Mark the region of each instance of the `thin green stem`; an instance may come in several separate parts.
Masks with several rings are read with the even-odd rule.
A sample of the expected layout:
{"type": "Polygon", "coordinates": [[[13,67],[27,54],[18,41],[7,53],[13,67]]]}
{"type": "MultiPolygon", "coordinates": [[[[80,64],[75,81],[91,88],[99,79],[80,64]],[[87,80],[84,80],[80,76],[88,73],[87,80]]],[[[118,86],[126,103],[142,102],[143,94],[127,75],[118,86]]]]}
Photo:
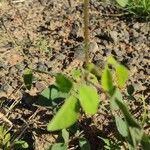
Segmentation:
{"type": "Polygon", "coordinates": [[[143,95],[142,94],[142,98],[140,99],[142,99],[143,107],[144,111],[142,117],[143,117],[142,122],[143,127],[146,121],[148,113],[147,115],[147,109],[145,99],[143,95]]]}

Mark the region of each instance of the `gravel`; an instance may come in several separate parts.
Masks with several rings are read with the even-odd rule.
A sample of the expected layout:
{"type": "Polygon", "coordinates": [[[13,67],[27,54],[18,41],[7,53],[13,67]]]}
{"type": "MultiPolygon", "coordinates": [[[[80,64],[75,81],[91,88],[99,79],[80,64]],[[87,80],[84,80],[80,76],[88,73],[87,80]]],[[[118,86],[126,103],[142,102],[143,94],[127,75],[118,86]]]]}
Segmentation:
{"type": "MultiPolygon", "coordinates": [[[[9,6],[3,9],[1,14],[4,24],[14,40],[13,42],[10,38],[7,39],[8,43],[3,48],[9,53],[13,55],[15,51],[13,46],[15,41],[23,46],[19,48],[21,56],[16,57],[14,58],[19,60],[13,64],[9,64],[12,62],[11,57],[7,58],[4,54],[0,61],[0,74],[2,77],[0,81],[3,86],[4,91],[10,89],[9,94],[11,89],[17,87],[17,80],[22,81],[21,77],[24,69],[29,67],[43,71],[54,71],[63,69],[62,63],[68,60],[72,60],[77,58],[82,59],[84,55],[80,52],[82,48],[83,37],[82,28],[83,28],[82,21],[82,10],[83,6],[82,3],[74,2],[74,6],[70,7],[66,2],[62,2],[59,0],[50,2],[46,1],[41,4],[35,0],[27,1],[15,4],[15,10],[9,6]],[[35,42],[40,37],[47,39],[49,50],[41,52],[35,42]],[[17,9],[22,18],[18,15],[18,19],[15,18],[17,9]],[[31,41],[25,42],[24,39],[30,39],[31,41]],[[8,85],[12,80],[14,80],[13,84],[8,85]],[[18,59],[23,56],[23,61],[18,59]]],[[[93,0],[91,2],[90,26],[91,34],[91,40],[97,43],[98,51],[94,52],[93,62],[94,62],[103,68],[104,64],[103,60],[109,55],[112,54],[117,60],[121,62],[131,70],[131,75],[133,67],[135,67],[136,71],[130,79],[132,83],[139,81],[145,88],[147,92],[149,88],[149,77],[150,73],[149,69],[150,47],[149,49],[150,33],[147,27],[147,23],[139,22],[133,19],[129,21],[121,19],[118,17],[110,17],[105,14],[109,13],[116,13],[116,8],[112,6],[109,8],[110,4],[106,4],[93,0]],[[139,74],[142,69],[144,70],[142,74],[139,74]],[[144,80],[147,83],[143,84],[144,80]]],[[[1,28],[2,32],[5,29],[1,28]]]]}
{"type": "MultiPolygon", "coordinates": [[[[0,10],[0,14],[7,29],[13,40],[6,33],[0,24],[0,32],[6,35],[1,35],[3,40],[6,44],[0,47],[4,51],[0,57],[0,98],[18,99],[23,97],[26,92],[25,88],[24,88],[22,75],[25,68],[29,68],[38,69],[42,71],[59,72],[65,71],[68,67],[73,68],[72,63],[76,59],[82,61],[84,56],[83,51],[83,31],[82,33],[83,26],[82,21],[83,6],[81,2],[72,1],[74,4],[71,8],[66,1],[56,0],[46,1],[42,1],[42,5],[38,0],[28,0],[14,5],[15,9],[8,5],[0,10]],[[46,39],[48,44],[44,46],[44,50],[46,46],[47,51],[41,51],[36,42],[40,39],[46,39]],[[18,10],[22,18],[17,15],[17,10],[18,10]],[[20,88],[16,93],[13,91],[20,88]],[[15,40],[19,46],[16,45],[15,40]]],[[[149,101],[150,93],[150,31],[146,22],[139,22],[133,18],[129,20],[118,16],[114,17],[108,14],[119,13],[115,7],[110,4],[106,4],[95,0],[91,0],[90,5],[91,10],[90,13],[90,28],[91,43],[97,43],[91,48],[96,50],[91,51],[93,59],[92,60],[100,69],[104,68],[105,62],[104,63],[105,58],[111,54],[120,62],[126,66],[130,71],[130,78],[127,84],[132,84],[138,87],[135,96],[140,97],[139,93],[144,93],[144,95],[149,101]]],[[[52,82],[46,75],[42,77],[35,72],[35,77],[36,81],[33,88],[35,88],[36,93],[40,92],[52,82]]]]}

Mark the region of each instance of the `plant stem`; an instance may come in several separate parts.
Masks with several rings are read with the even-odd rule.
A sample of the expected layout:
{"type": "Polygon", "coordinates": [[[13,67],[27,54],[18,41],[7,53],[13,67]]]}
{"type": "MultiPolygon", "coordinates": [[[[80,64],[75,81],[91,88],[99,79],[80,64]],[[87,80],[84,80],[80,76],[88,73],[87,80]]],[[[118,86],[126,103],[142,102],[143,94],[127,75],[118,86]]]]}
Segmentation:
{"type": "Polygon", "coordinates": [[[148,117],[146,104],[144,96],[142,94],[142,99],[141,97],[143,104],[143,110],[144,108],[143,116],[141,117],[143,117],[142,121],[142,125],[143,127],[145,123],[147,118],[148,117]]]}
{"type": "Polygon", "coordinates": [[[84,0],[84,45],[85,57],[85,61],[84,59],[85,63],[85,66],[87,66],[89,62],[89,28],[88,30],[89,24],[89,0],[84,0]]]}
{"type": "Polygon", "coordinates": [[[48,71],[43,71],[36,69],[31,69],[35,72],[36,72],[49,75],[53,77],[57,76],[53,73],[47,72],[48,71]]]}
{"type": "Polygon", "coordinates": [[[19,46],[16,41],[15,38],[11,35],[11,31],[10,33],[9,31],[5,25],[4,20],[3,22],[3,18],[0,18],[0,20],[1,24],[5,31],[7,35],[17,48],[19,46]]]}

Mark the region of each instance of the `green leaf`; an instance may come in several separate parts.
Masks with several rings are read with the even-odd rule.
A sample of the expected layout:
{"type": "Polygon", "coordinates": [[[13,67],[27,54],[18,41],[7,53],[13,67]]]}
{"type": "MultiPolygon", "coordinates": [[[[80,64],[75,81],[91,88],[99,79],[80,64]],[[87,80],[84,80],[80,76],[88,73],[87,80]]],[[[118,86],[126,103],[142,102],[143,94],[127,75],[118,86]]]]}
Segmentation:
{"type": "Polygon", "coordinates": [[[135,149],[137,146],[141,141],[144,133],[142,128],[141,127],[137,122],[133,116],[131,114],[124,103],[116,99],[116,102],[118,106],[122,112],[125,119],[128,130],[128,141],[133,149],[135,149]]]}
{"type": "Polygon", "coordinates": [[[122,95],[119,89],[115,88],[113,92],[113,94],[111,98],[110,99],[110,105],[111,111],[115,111],[119,110],[119,108],[116,102],[116,98],[117,99],[120,101],[122,101],[122,95]]]}
{"type": "Polygon", "coordinates": [[[143,148],[143,150],[149,150],[150,146],[150,138],[147,136],[149,135],[143,134],[142,141],[141,139],[141,144],[143,148]]]}
{"type": "Polygon", "coordinates": [[[54,86],[56,85],[52,85],[42,91],[39,97],[39,98],[36,103],[39,105],[44,106],[51,106],[56,104],[62,101],[62,99],[66,98],[68,94],[67,93],[63,93],[58,90],[58,87],[54,86]]]}
{"type": "Polygon", "coordinates": [[[81,85],[79,88],[79,100],[81,105],[83,109],[87,114],[91,114],[92,115],[96,113],[98,109],[99,103],[99,96],[98,96],[96,88],[92,87],[93,86],[81,85]]]}
{"type": "Polygon", "coordinates": [[[64,140],[65,143],[68,143],[69,139],[69,132],[65,129],[63,129],[62,132],[62,136],[64,140]]]}
{"type": "Polygon", "coordinates": [[[76,122],[79,116],[79,107],[77,98],[73,96],[71,96],[67,99],[66,99],[64,104],[63,105],[51,121],[48,125],[47,128],[48,131],[53,131],[60,130],[66,128],[67,128],[72,125],[76,122]]]}
{"type": "Polygon", "coordinates": [[[80,150],[91,150],[90,143],[84,138],[80,138],[79,141],[80,150]]]}
{"type": "Polygon", "coordinates": [[[10,133],[7,133],[4,138],[4,144],[5,144],[10,141],[11,137],[10,133]]]}
{"type": "Polygon", "coordinates": [[[32,70],[30,69],[25,69],[23,76],[25,85],[28,90],[30,90],[32,85],[33,75],[32,70]]]}
{"type": "Polygon", "coordinates": [[[89,63],[89,65],[88,63],[86,67],[88,68],[86,68],[87,70],[98,78],[101,77],[101,73],[99,69],[95,64],[91,63],[89,63]]]}
{"type": "Polygon", "coordinates": [[[110,71],[107,66],[106,68],[105,66],[105,68],[102,73],[101,82],[102,88],[106,91],[110,93],[112,92],[114,87],[113,86],[112,76],[110,71]]]}
{"type": "Polygon", "coordinates": [[[93,85],[98,85],[99,83],[99,81],[98,81],[96,76],[94,74],[90,73],[88,75],[88,79],[87,77],[88,81],[91,81],[89,82],[95,84],[93,85]]]}
{"type": "Polygon", "coordinates": [[[122,7],[126,7],[129,2],[129,0],[116,0],[117,3],[122,7]]]}
{"type": "Polygon", "coordinates": [[[115,120],[117,128],[119,132],[123,137],[127,137],[128,135],[128,129],[125,121],[123,121],[123,119],[119,117],[115,116],[115,120]]]}
{"type": "Polygon", "coordinates": [[[104,147],[106,150],[111,150],[112,149],[111,144],[111,143],[110,139],[104,138],[98,136],[98,138],[100,138],[104,143],[105,144],[104,147]]]}
{"type": "Polygon", "coordinates": [[[130,96],[134,93],[135,89],[134,89],[133,85],[128,85],[127,87],[127,91],[130,96]]]}
{"type": "Polygon", "coordinates": [[[50,147],[48,150],[67,150],[67,145],[63,143],[57,143],[51,146],[50,147]]]}
{"type": "Polygon", "coordinates": [[[137,128],[141,129],[141,127],[130,113],[125,104],[117,99],[116,98],[116,102],[118,106],[122,112],[128,125],[128,126],[137,128]]]}
{"type": "Polygon", "coordinates": [[[103,138],[99,136],[97,137],[99,138],[108,146],[110,146],[110,140],[106,138],[103,138]]]}
{"type": "Polygon", "coordinates": [[[132,147],[135,147],[136,148],[139,143],[140,143],[143,136],[143,132],[144,133],[142,129],[135,127],[129,127],[129,130],[131,138],[132,139],[130,144],[134,146],[132,147]]]}
{"type": "Polygon", "coordinates": [[[29,146],[27,142],[22,140],[17,140],[16,142],[15,140],[15,144],[14,142],[15,146],[25,149],[29,148],[29,146]]]}
{"type": "Polygon", "coordinates": [[[45,89],[41,92],[38,100],[37,101],[38,104],[42,106],[51,106],[52,105],[51,92],[52,88],[56,96],[58,92],[57,86],[56,88],[54,88],[51,86],[45,89]]]}
{"type": "Polygon", "coordinates": [[[113,67],[114,67],[116,71],[116,75],[117,81],[119,87],[122,88],[124,87],[129,75],[129,72],[127,68],[120,64],[111,56],[107,58],[107,63],[113,65],[113,67]]]}
{"type": "Polygon", "coordinates": [[[81,70],[77,69],[73,69],[71,73],[72,76],[74,80],[79,80],[80,79],[82,74],[81,70]]]}
{"type": "Polygon", "coordinates": [[[3,126],[0,126],[0,135],[4,134],[3,133],[3,126]]]}
{"type": "Polygon", "coordinates": [[[64,75],[60,73],[59,72],[56,76],[56,83],[59,90],[63,92],[68,93],[71,89],[73,85],[72,81],[64,75]]]}
{"type": "Polygon", "coordinates": [[[107,59],[107,63],[113,65],[114,67],[118,65],[118,62],[111,56],[110,55],[107,59]]]}
{"type": "Polygon", "coordinates": [[[117,82],[119,87],[122,88],[124,87],[129,75],[129,73],[127,69],[127,68],[122,65],[118,65],[116,68],[116,74],[117,82]]]}

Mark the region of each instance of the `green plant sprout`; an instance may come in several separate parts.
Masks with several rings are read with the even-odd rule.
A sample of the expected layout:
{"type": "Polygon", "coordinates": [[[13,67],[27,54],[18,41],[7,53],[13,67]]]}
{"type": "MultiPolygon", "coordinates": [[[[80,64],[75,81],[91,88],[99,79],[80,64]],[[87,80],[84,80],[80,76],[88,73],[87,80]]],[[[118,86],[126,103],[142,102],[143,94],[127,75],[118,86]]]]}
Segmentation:
{"type": "Polygon", "coordinates": [[[41,37],[42,38],[38,37],[40,38],[35,42],[37,43],[35,43],[37,48],[39,49],[41,53],[44,52],[48,51],[48,41],[45,39],[41,37]]]}
{"type": "Polygon", "coordinates": [[[150,18],[150,1],[148,0],[116,0],[116,1],[123,9],[127,11],[131,14],[135,15],[139,17],[146,18],[148,21],[150,18]]]}
{"type": "Polygon", "coordinates": [[[100,96],[97,90],[98,85],[101,84],[103,89],[107,94],[109,96],[111,112],[115,119],[117,129],[120,134],[128,144],[128,148],[132,150],[137,148],[140,143],[144,150],[148,149],[150,145],[150,141],[149,137],[145,134],[143,129],[141,125],[136,121],[127,108],[126,104],[123,102],[122,95],[119,89],[124,87],[126,82],[128,78],[128,70],[124,66],[120,64],[112,57],[108,57],[106,65],[101,75],[101,81],[93,74],[87,70],[84,69],[73,71],[71,79],[62,74],[58,73],[55,77],[56,78],[56,82],[55,86],[51,87],[48,92],[43,92],[42,97],[47,97],[50,102],[50,105],[56,106],[55,101],[63,97],[64,103],[58,111],[52,120],[48,123],[47,130],[50,131],[55,131],[64,129],[69,127],[78,121],[79,117],[84,113],[88,115],[93,115],[97,113],[99,105],[100,100],[100,96]],[[113,70],[109,68],[110,64],[115,71],[114,73],[118,82],[113,83],[112,77],[113,75],[111,70],[113,70]],[[83,80],[84,73],[88,71],[88,78],[85,80],[83,80]],[[115,112],[120,110],[122,113],[121,117],[115,112]]]}
{"type": "MultiPolygon", "coordinates": [[[[69,133],[66,130],[79,121],[81,116],[86,115],[91,116],[95,115],[100,107],[100,98],[101,96],[98,91],[100,89],[106,94],[109,99],[111,112],[117,127],[118,132],[122,137],[124,141],[128,144],[128,148],[125,149],[133,150],[137,149],[139,145],[145,150],[149,150],[150,144],[150,138],[145,133],[142,126],[134,117],[129,111],[125,103],[122,98],[121,89],[125,88],[126,82],[128,79],[129,73],[128,69],[118,62],[111,56],[107,57],[105,68],[101,71],[93,64],[89,62],[89,33],[88,28],[89,12],[89,0],[84,0],[84,29],[85,47],[84,46],[85,57],[84,62],[86,67],[71,71],[73,73],[68,77],[62,73],[58,73],[52,76],[56,79],[55,84],[50,86],[46,89],[39,95],[43,98],[37,99],[37,103],[47,107],[58,108],[58,112],[55,108],[54,117],[50,121],[47,126],[47,131],[57,131],[62,130],[62,134],[64,141],[50,146],[49,150],[54,150],[58,149],[67,150],[68,146],[69,133]],[[117,112],[121,112],[118,114],[117,112]]],[[[31,89],[33,74],[31,69],[27,69],[24,74],[25,87],[29,90],[31,89]]],[[[85,150],[91,149],[87,140],[83,138],[79,143],[81,150],[85,146],[87,149],[85,150]]],[[[115,147],[110,140],[103,139],[104,142],[107,143],[107,148],[115,147]]],[[[128,89],[128,93],[132,94],[132,90],[128,89]]]]}
{"type": "Polygon", "coordinates": [[[14,148],[16,150],[20,148],[23,149],[27,149],[28,147],[28,146],[27,142],[21,140],[17,140],[17,138],[13,143],[11,140],[11,134],[2,126],[0,126],[0,149],[5,150],[10,150],[14,148]]]}

